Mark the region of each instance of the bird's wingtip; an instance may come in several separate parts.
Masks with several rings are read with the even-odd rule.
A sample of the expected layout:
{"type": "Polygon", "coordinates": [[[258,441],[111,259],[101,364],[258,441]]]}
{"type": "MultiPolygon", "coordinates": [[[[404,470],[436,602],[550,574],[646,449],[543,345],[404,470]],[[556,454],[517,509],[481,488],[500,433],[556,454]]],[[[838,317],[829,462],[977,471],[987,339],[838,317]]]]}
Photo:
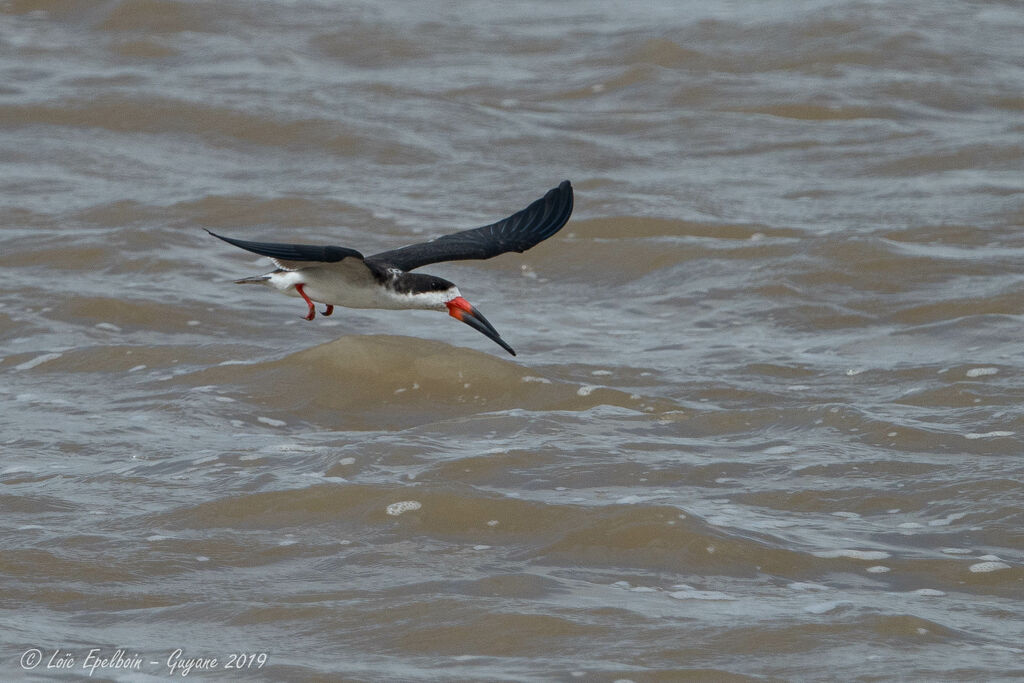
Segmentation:
{"type": "Polygon", "coordinates": [[[574,189],[569,179],[566,179],[561,182],[558,187],[553,189],[548,195],[557,196],[571,201],[574,195],[574,189]]]}
{"type": "Polygon", "coordinates": [[[214,237],[230,244],[235,244],[235,242],[231,239],[218,234],[206,228],[203,228],[208,234],[214,237]]]}

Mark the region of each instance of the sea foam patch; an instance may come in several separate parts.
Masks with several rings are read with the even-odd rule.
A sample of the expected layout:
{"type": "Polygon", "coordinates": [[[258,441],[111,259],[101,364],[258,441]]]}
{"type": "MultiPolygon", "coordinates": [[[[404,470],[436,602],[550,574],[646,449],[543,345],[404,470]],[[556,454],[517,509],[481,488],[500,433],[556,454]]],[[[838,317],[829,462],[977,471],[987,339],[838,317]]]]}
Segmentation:
{"type": "Polygon", "coordinates": [[[676,590],[668,593],[669,597],[681,600],[729,601],[733,601],[739,599],[735,597],[720,591],[712,591],[698,590],[687,586],[680,590],[676,590]]]}
{"type": "Polygon", "coordinates": [[[14,366],[14,370],[28,370],[36,367],[50,361],[61,357],[62,353],[46,353],[14,366]]]}
{"type": "Polygon", "coordinates": [[[883,551],[866,551],[850,549],[836,549],[838,550],[820,551],[811,553],[816,557],[827,559],[845,558],[863,560],[880,560],[890,558],[890,553],[883,551]]]}
{"type": "Polygon", "coordinates": [[[972,440],[991,438],[995,438],[1013,436],[1016,432],[1001,430],[992,431],[983,433],[969,433],[964,435],[965,439],[972,440]]]}
{"type": "Polygon", "coordinates": [[[969,571],[973,573],[987,573],[1011,568],[1010,565],[999,561],[986,561],[970,565],[969,571]]]}
{"type": "Polygon", "coordinates": [[[410,500],[391,503],[386,508],[386,513],[391,516],[398,516],[407,512],[413,511],[421,509],[422,505],[419,501],[410,500]]]}

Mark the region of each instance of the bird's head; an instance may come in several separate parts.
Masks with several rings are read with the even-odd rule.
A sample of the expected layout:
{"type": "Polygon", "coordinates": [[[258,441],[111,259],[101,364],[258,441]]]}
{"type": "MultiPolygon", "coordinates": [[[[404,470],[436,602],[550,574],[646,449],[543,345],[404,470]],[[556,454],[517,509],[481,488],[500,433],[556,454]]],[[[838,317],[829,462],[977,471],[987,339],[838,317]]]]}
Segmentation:
{"type": "Polygon", "coordinates": [[[481,313],[462,296],[457,286],[445,279],[432,275],[416,273],[401,273],[394,281],[392,287],[400,295],[408,296],[407,307],[442,311],[447,310],[452,317],[472,327],[494,341],[515,357],[515,351],[502,339],[497,331],[481,313]]]}

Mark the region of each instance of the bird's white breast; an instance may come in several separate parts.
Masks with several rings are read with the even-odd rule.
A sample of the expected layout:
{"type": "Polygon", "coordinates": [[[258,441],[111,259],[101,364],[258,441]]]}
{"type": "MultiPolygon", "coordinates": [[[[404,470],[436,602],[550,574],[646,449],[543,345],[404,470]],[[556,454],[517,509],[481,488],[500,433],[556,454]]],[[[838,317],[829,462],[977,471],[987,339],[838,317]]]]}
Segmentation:
{"type": "Polygon", "coordinates": [[[351,272],[329,266],[305,268],[293,271],[282,271],[271,273],[267,284],[290,296],[301,297],[294,286],[301,283],[307,296],[317,302],[350,308],[373,308],[399,310],[408,309],[445,310],[445,303],[461,295],[455,286],[446,291],[411,293],[402,293],[382,285],[368,273],[351,272]]]}

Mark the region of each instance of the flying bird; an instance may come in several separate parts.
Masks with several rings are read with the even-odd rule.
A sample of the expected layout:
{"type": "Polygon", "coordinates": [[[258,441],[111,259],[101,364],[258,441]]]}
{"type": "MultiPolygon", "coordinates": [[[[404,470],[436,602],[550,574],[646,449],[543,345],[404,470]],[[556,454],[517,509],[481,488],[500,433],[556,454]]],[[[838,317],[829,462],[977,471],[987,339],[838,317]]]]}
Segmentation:
{"type": "Polygon", "coordinates": [[[302,298],[308,306],[307,321],[315,318],[315,301],[324,304],[323,316],[332,315],[335,306],[354,308],[445,310],[453,317],[479,331],[515,357],[515,352],[481,313],[464,298],[456,284],[436,276],[410,272],[425,265],[448,261],[491,258],[512,251],[521,253],[555,234],[567,223],[573,208],[573,189],[567,179],[521,211],[492,224],[442,236],[427,242],[419,243],[365,257],[358,251],[345,247],[246,241],[222,236],[207,230],[209,234],[237,247],[270,258],[276,267],[273,272],[234,281],[239,284],[260,284],[272,287],[287,295],[302,298]]]}

